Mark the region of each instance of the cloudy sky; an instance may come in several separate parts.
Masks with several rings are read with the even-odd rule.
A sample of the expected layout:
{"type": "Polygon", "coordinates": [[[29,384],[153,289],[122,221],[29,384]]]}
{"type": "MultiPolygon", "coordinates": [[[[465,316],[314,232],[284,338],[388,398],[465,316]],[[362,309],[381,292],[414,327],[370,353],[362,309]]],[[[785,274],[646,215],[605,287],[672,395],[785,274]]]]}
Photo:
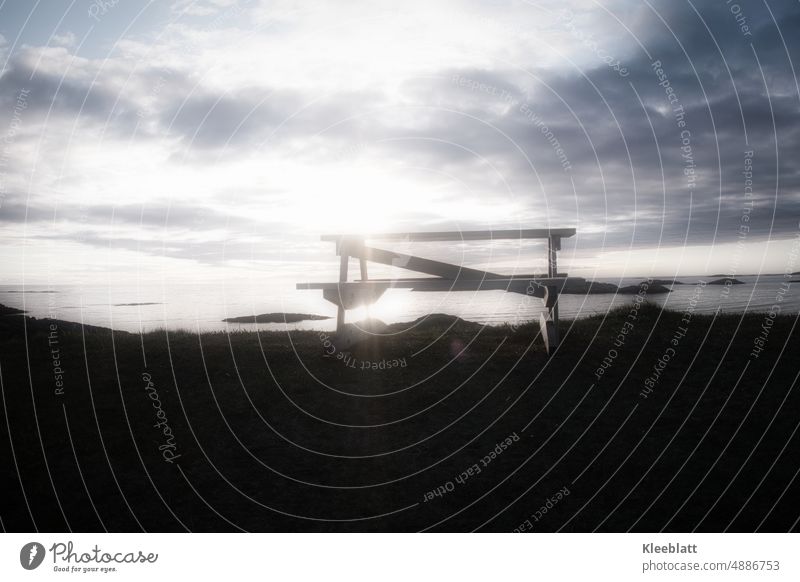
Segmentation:
{"type": "MultiPolygon", "coordinates": [[[[207,0],[150,3],[131,0],[0,0],[0,284],[95,282],[132,277],[213,279],[244,277],[292,281],[335,272],[332,249],[318,241],[322,233],[577,226],[578,236],[563,247],[562,266],[575,276],[784,272],[800,229],[800,92],[794,66],[800,66],[800,5],[796,2],[747,2],[663,0],[572,1],[310,2],[207,0]]],[[[520,257],[539,256],[528,243],[417,250],[491,268],[532,270],[520,257]]]]}

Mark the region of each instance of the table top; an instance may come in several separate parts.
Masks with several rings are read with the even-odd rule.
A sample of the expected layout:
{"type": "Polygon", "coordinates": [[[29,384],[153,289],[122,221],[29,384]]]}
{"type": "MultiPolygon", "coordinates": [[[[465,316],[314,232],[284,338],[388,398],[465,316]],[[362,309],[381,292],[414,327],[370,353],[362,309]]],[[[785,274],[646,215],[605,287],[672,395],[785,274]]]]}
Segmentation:
{"type": "Polygon", "coordinates": [[[445,241],[503,240],[520,239],[537,239],[548,238],[552,236],[567,238],[576,235],[576,228],[552,228],[550,229],[523,229],[501,230],[429,232],[410,232],[363,234],[329,234],[321,236],[321,240],[332,242],[374,240],[388,240],[418,242],[445,241]]]}

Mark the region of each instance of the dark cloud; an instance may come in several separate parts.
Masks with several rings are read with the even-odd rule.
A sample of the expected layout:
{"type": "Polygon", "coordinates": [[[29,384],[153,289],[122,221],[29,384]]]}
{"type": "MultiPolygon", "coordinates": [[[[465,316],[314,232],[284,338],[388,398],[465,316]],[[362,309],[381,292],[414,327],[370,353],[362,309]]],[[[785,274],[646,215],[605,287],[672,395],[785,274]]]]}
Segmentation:
{"type": "Polygon", "coordinates": [[[73,224],[93,225],[97,227],[112,226],[141,227],[147,229],[177,229],[202,231],[209,229],[228,229],[234,232],[244,232],[265,226],[263,221],[234,214],[221,212],[215,208],[185,204],[108,205],[83,205],[67,204],[46,206],[41,204],[31,205],[17,202],[12,198],[0,207],[0,223],[30,223],[49,222],[54,225],[73,224]]]}
{"type": "Polygon", "coordinates": [[[796,231],[800,212],[798,98],[789,55],[798,63],[798,15],[775,9],[776,23],[764,9],[749,5],[752,40],[744,36],[724,2],[698,10],[712,32],[687,4],[662,2],[655,5],[661,16],[677,32],[677,40],[654,13],[641,19],[639,40],[651,54],[633,50],[625,61],[630,75],[623,77],[606,65],[567,74],[561,71],[527,79],[516,71],[444,70],[428,85],[416,80],[408,90],[440,111],[426,126],[399,129],[392,154],[421,163],[447,168],[469,178],[489,180],[491,173],[479,162],[483,157],[504,170],[504,178],[540,206],[545,198],[549,212],[568,221],[607,225],[610,244],[632,244],[729,242],[737,239],[745,204],[743,167],[745,151],[754,150],[754,206],[748,226],[749,238],[785,237],[796,231]],[[651,64],[654,59],[660,61],[685,113],[686,127],[680,127],[651,64]],[[692,169],[697,176],[693,189],[684,173],[687,163],[683,129],[688,130],[692,169]],[[553,138],[568,158],[572,170],[565,174],[553,138]],[[788,55],[776,31],[780,30],[787,40],[788,55]],[[577,196],[572,196],[571,183],[575,184],[577,196]]]}
{"type": "Polygon", "coordinates": [[[0,107],[7,112],[14,109],[21,92],[25,92],[25,106],[23,111],[27,125],[37,121],[41,123],[63,117],[72,120],[78,118],[107,125],[110,131],[116,131],[123,127],[132,128],[136,122],[136,105],[123,94],[103,82],[103,77],[96,77],[98,63],[89,68],[84,61],[74,62],[74,57],[63,48],[34,50],[28,49],[12,57],[6,69],[0,77],[0,107]]]}

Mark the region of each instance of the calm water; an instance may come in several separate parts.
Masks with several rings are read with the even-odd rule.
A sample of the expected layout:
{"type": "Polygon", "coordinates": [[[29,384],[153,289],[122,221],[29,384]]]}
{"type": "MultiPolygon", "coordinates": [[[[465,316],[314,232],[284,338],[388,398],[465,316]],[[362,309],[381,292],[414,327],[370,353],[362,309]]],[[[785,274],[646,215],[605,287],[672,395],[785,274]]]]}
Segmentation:
{"type": "MultiPolygon", "coordinates": [[[[25,310],[33,317],[49,317],[134,332],[163,328],[209,331],[220,331],[244,329],[279,330],[288,328],[330,330],[335,327],[335,319],[291,324],[227,324],[220,320],[229,317],[275,312],[299,312],[335,316],[335,307],[321,299],[321,291],[299,291],[290,286],[214,284],[208,283],[141,287],[118,285],[91,287],[77,285],[57,286],[16,286],[0,286],[0,304],[25,310]]],[[[368,314],[388,323],[413,320],[430,313],[448,313],[473,321],[490,324],[517,323],[538,318],[541,308],[540,300],[515,294],[491,291],[447,293],[424,293],[390,289],[368,314]]],[[[706,286],[699,299],[695,312],[710,313],[718,309],[727,312],[764,312],[777,302],[778,289],[785,280],[781,275],[737,276],[745,284],[732,286],[726,298],[723,286],[706,286]]],[[[562,295],[560,299],[561,318],[578,318],[603,313],[612,307],[632,302],[631,295],[562,295]]],[[[650,296],[650,301],[677,310],[685,308],[694,294],[699,277],[682,277],[683,285],[675,285],[671,294],[650,296]]],[[[793,283],[780,304],[782,313],[796,315],[800,310],[800,283],[793,283]]],[[[636,284],[641,278],[628,279],[597,279],[622,286],[636,284]]],[[[348,311],[348,321],[356,321],[368,315],[366,309],[348,311]]]]}

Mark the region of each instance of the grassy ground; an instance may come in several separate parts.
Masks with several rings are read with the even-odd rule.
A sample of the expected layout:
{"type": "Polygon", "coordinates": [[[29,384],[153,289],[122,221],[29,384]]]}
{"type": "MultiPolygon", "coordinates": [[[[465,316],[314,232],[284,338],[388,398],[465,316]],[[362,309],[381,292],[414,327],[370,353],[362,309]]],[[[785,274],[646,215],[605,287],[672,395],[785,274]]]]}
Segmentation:
{"type": "Polygon", "coordinates": [[[793,317],[776,317],[758,358],[749,355],[764,326],[764,315],[683,317],[645,304],[633,319],[628,308],[590,319],[562,322],[563,342],[555,356],[546,357],[536,324],[486,328],[441,317],[372,342],[346,354],[315,332],[206,334],[156,332],[141,336],[18,316],[0,317],[2,499],[0,517],[5,530],[146,531],[288,530],[339,531],[433,530],[636,531],[784,531],[797,528],[800,456],[798,376],[800,347],[793,317]]]}

